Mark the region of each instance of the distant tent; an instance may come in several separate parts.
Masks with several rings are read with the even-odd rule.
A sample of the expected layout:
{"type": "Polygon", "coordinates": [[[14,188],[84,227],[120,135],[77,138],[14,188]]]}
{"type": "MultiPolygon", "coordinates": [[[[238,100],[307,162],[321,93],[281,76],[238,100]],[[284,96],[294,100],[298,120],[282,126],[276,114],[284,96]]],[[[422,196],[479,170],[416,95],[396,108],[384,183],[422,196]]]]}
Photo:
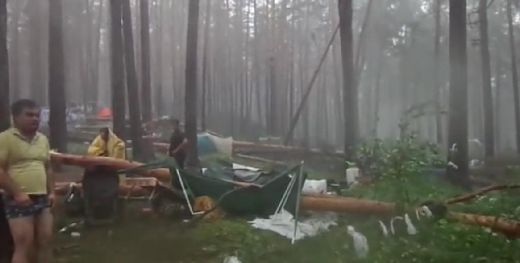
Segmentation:
{"type": "Polygon", "coordinates": [[[231,157],[232,153],[232,148],[233,140],[231,137],[225,138],[208,132],[204,132],[198,134],[197,142],[199,155],[208,155],[218,153],[231,157]]]}
{"type": "Polygon", "coordinates": [[[112,118],[112,110],[110,108],[106,107],[104,107],[99,110],[97,114],[97,117],[103,119],[108,119],[112,118]]]}

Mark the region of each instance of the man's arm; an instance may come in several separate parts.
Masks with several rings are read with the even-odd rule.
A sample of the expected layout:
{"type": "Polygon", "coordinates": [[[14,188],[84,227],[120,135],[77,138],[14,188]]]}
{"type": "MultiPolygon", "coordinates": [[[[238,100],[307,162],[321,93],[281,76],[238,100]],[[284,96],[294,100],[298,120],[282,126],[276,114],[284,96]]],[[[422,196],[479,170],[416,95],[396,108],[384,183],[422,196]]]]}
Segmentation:
{"type": "Polygon", "coordinates": [[[173,151],[176,149],[173,149],[173,141],[174,137],[173,133],[170,137],[169,145],[168,150],[168,155],[171,156],[173,155],[173,151]]]}
{"type": "Polygon", "coordinates": [[[175,149],[173,150],[172,154],[176,154],[179,151],[183,149],[187,146],[188,142],[189,141],[185,138],[181,144],[175,149]]]}

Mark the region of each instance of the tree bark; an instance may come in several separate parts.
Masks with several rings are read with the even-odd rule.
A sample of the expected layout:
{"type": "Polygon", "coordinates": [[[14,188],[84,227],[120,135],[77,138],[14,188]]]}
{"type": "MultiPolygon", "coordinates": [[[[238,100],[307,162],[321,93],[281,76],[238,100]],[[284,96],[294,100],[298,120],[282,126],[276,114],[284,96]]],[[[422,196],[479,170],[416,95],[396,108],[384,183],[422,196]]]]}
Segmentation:
{"type": "Polygon", "coordinates": [[[362,78],[363,69],[365,65],[366,56],[365,55],[366,50],[367,30],[369,23],[374,0],[368,0],[365,16],[363,22],[357,43],[357,48],[355,56],[354,65],[355,73],[354,78],[355,78],[354,82],[355,87],[358,88],[362,78]]]}
{"type": "Polygon", "coordinates": [[[140,0],[141,30],[141,40],[142,76],[141,92],[142,112],[142,118],[143,122],[149,122],[152,118],[152,110],[151,91],[151,87],[150,54],[150,35],[149,8],[149,4],[148,0],[140,0]]]}
{"type": "Polygon", "coordinates": [[[441,93],[441,87],[439,79],[440,59],[440,52],[441,30],[441,7],[444,0],[435,0],[434,13],[435,11],[435,25],[434,48],[434,86],[436,98],[436,136],[438,145],[443,143],[443,127],[442,116],[441,93]]]}
{"type": "Polygon", "coordinates": [[[514,98],[515,120],[516,134],[515,132],[516,137],[516,141],[517,153],[520,153],[520,107],[518,79],[517,61],[515,44],[515,40],[513,24],[512,5],[512,0],[507,0],[507,13],[508,23],[509,41],[511,52],[511,64],[513,91],[514,98]]]}
{"type": "Polygon", "coordinates": [[[142,134],[140,105],[139,94],[137,83],[134,48],[133,40],[132,23],[130,4],[130,0],[123,0],[122,8],[123,18],[123,28],[125,59],[126,81],[128,96],[128,103],[130,122],[130,135],[132,142],[132,148],[133,158],[139,160],[145,160],[150,157],[145,151],[145,147],[143,143],[142,134]]]}
{"type": "Polygon", "coordinates": [[[126,127],[125,123],[126,109],[125,102],[126,104],[126,96],[124,80],[124,64],[123,51],[122,28],[122,0],[110,0],[111,24],[111,89],[113,117],[113,128],[116,135],[121,138],[126,138],[126,127]]]}
{"type": "Polygon", "coordinates": [[[189,5],[188,19],[186,59],[186,66],[185,73],[186,77],[185,92],[185,102],[186,108],[185,113],[186,135],[188,142],[188,151],[187,166],[196,167],[199,165],[197,146],[197,54],[198,32],[199,8],[199,0],[190,0],[189,5]]]}
{"type": "Polygon", "coordinates": [[[9,74],[9,63],[7,45],[7,0],[0,0],[0,95],[0,132],[5,130],[9,128],[10,124],[10,116],[9,109],[10,103],[9,99],[10,97],[9,74]]]}
{"type": "Polygon", "coordinates": [[[468,105],[467,80],[467,53],[466,38],[467,34],[466,29],[466,0],[450,0],[450,11],[449,15],[450,21],[450,25],[449,29],[450,33],[449,41],[450,59],[450,101],[449,124],[449,144],[450,151],[449,160],[456,166],[448,166],[448,177],[463,186],[467,186],[469,181],[468,168],[468,122],[467,109],[468,105]]]}
{"type": "Polygon", "coordinates": [[[481,45],[480,47],[482,63],[482,73],[483,95],[484,117],[485,139],[484,146],[485,144],[485,153],[486,157],[490,157],[494,155],[495,148],[494,144],[494,131],[493,108],[493,99],[491,87],[491,71],[490,58],[488,34],[487,4],[487,0],[480,0],[479,5],[479,14],[480,22],[479,26],[480,32],[480,41],[481,45]]]}
{"type": "Polygon", "coordinates": [[[500,52],[499,49],[496,49],[496,56],[497,60],[495,64],[495,91],[494,112],[495,116],[494,118],[495,122],[494,124],[497,129],[495,133],[496,150],[500,153],[501,143],[501,138],[500,127],[502,122],[501,118],[502,114],[501,101],[502,95],[502,83],[501,79],[502,61],[499,56],[500,52]]]}
{"type": "Polygon", "coordinates": [[[153,35],[157,35],[156,46],[155,48],[157,60],[157,67],[155,70],[156,74],[154,83],[155,93],[155,110],[158,117],[162,116],[164,114],[163,99],[163,57],[162,59],[163,53],[163,37],[162,14],[162,2],[157,0],[157,4],[155,8],[155,12],[157,28],[154,32],[157,32],[153,35]]]}
{"type": "Polygon", "coordinates": [[[201,111],[201,127],[204,132],[207,127],[206,119],[207,113],[207,93],[209,76],[208,70],[209,42],[210,38],[209,37],[209,31],[211,19],[211,6],[212,0],[207,0],[206,7],[206,14],[204,28],[204,42],[203,53],[204,51],[203,58],[202,78],[201,111]]]}
{"type": "Polygon", "coordinates": [[[341,49],[343,76],[343,93],[344,115],[345,134],[344,149],[345,157],[347,160],[351,160],[358,134],[358,121],[357,90],[355,86],[353,73],[354,69],[353,60],[353,31],[352,27],[353,15],[352,0],[338,0],[338,6],[340,26],[341,49]]]}
{"type": "Polygon", "coordinates": [[[66,152],[67,146],[66,108],[66,96],[64,84],[64,59],[63,36],[62,7],[62,0],[50,0],[49,11],[50,11],[49,18],[49,85],[48,96],[50,107],[49,127],[50,129],[50,147],[61,152],[66,152]]]}
{"type": "Polygon", "coordinates": [[[31,94],[34,100],[41,105],[45,105],[48,99],[46,99],[48,92],[46,85],[41,85],[45,80],[44,63],[45,59],[44,44],[41,40],[44,34],[43,13],[44,9],[43,7],[44,1],[36,1],[28,5],[29,27],[30,31],[29,38],[30,42],[29,51],[31,63],[29,71],[30,71],[31,94]]]}

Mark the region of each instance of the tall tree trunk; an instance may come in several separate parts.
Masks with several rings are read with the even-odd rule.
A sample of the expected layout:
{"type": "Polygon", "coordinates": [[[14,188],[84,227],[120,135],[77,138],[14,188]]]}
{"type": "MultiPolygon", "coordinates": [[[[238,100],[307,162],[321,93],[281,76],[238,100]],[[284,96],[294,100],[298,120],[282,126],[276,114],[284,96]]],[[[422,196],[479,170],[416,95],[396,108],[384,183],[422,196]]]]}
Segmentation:
{"type": "Polygon", "coordinates": [[[140,0],[141,29],[141,36],[142,74],[141,96],[142,108],[142,118],[143,122],[149,122],[152,118],[152,112],[151,89],[150,54],[150,34],[149,11],[149,5],[148,0],[140,0]]]}
{"type": "Polygon", "coordinates": [[[10,118],[9,107],[10,103],[9,98],[10,98],[9,73],[9,63],[7,47],[7,0],[0,0],[0,94],[2,94],[0,97],[0,132],[5,130],[9,128],[10,124],[10,118]]]}
{"type": "MultiPolygon", "coordinates": [[[[100,89],[99,82],[99,55],[101,48],[101,30],[103,30],[103,25],[102,16],[105,4],[105,1],[101,1],[98,11],[96,21],[97,21],[97,25],[94,36],[94,42],[89,45],[89,54],[91,54],[87,60],[88,68],[88,77],[89,89],[91,90],[87,99],[89,101],[97,101],[98,99],[100,89]]],[[[89,17],[89,35],[91,35],[93,29],[92,16],[90,13],[86,16],[89,17]]],[[[88,35],[86,39],[91,39],[88,35]]],[[[91,11],[87,12],[91,13],[91,11]]]]}
{"type": "Polygon", "coordinates": [[[495,64],[495,93],[494,110],[495,118],[494,116],[496,130],[495,134],[496,150],[500,153],[501,143],[501,136],[500,129],[502,121],[501,122],[502,110],[501,106],[502,90],[501,75],[502,65],[502,61],[500,58],[500,53],[499,49],[496,49],[496,56],[497,60],[495,64]]]}
{"type": "Polygon", "coordinates": [[[212,0],[206,0],[206,14],[204,28],[204,36],[203,59],[202,78],[201,111],[201,126],[202,130],[206,130],[206,125],[207,107],[206,109],[207,103],[207,96],[208,82],[209,78],[208,73],[209,39],[210,41],[209,35],[209,31],[211,19],[211,6],[212,0]]]}
{"type": "Polygon", "coordinates": [[[145,153],[145,147],[143,143],[142,135],[141,116],[139,94],[137,83],[133,38],[132,25],[132,19],[130,5],[130,0],[123,0],[122,10],[123,16],[123,28],[125,59],[126,81],[128,96],[128,103],[130,122],[130,135],[132,142],[132,148],[133,158],[139,160],[145,160],[152,157],[145,153]]]}
{"type": "Polygon", "coordinates": [[[449,145],[450,151],[449,160],[456,166],[448,166],[448,174],[449,178],[462,185],[467,186],[469,181],[468,170],[468,125],[467,108],[468,104],[467,79],[467,53],[466,38],[467,34],[466,29],[466,0],[450,0],[450,14],[449,12],[450,24],[449,28],[450,34],[449,40],[450,60],[450,101],[449,124],[449,145]]]}
{"type": "Polygon", "coordinates": [[[480,41],[481,45],[480,47],[482,63],[482,76],[483,94],[484,116],[485,140],[485,153],[487,157],[493,156],[495,148],[494,145],[494,131],[493,108],[493,99],[491,87],[491,71],[489,47],[488,32],[487,5],[488,0],[480,0],[479,4],[480,32],[480,41]]]}
{"type": "Polygon", "coordinates": [[[122,0],[110,0],[111,24],[111,96],[113,115],[113,127],[115,134],[121,138],[126,138],[126,127],[125,123],[126,109],[126,96],[124,80],[124,64],[123,51],[122,28],[122,0]]]}
{"type": "Polygon", "coordinates": [[[512,4],[512,0],[507,0],[507,11],[508,23],[509,41],[511,52],[511,63],[512,79],[514,99],[515,119],[516,135],[516,139],[517,153],[520,153],[520,108],[518,78],[517,61],[516,55],[515,40],[513,24],[512,4]]]}
{"type": "Polygon", "coordinates": [[[29,51],[31,63],[30,68],[30,74],[31,92],[33,98],[41,105],[45,105],[47,100],[46,98],[48,93],[46,86],[41,84],[45,81],[44,63],[45,59],[44,44],[41,40],[43,36],[44,32],[43,16],[42,11],[45,11],[43,7],[44,1],[35,1],[28,5],[28,11],[30,30],[29,38],[30,40],[30,44],[29,51]]]}
{"type": "Polygon", "coordinates": [[[354,65],[355,74],[354,77],[354,84],[356,88],[358,87],[360,82],[361,82],[363,70],[365,63],[366,58],[365,54],[366,50],[367,30],[369,23],[374,0],[368,0],[365,16],[363,22],[357,43],[354,65]]]}
{"type": "Polygon", "coordinates": [[[64,83],[64,59],[63,36],[62,7],[62,0],[50,0],[49,11],[50,11],[49,18],[49,92],[48,96],[50,107],[49,127],[50,129],[50,145],[52,149],[55,149],[61,152],[66,152],[67,146],[66,108],[66,97],[64,83]]]}
{"type": "Polygon", "coordinates": [[[253,60],[254,84],[256,101],[257,111],[257,115],[258,121],[260,126],[263,127],[262,114],[262,95],[260,87],[261,86],[260,71],[260,66],[259,43],[258,39],[260,38],[259,35],[258,19],[259,15],[258,11],[257,0],[253,0],[254,16],[254,21],[253,25],[254,37],[255,40],[253,44],[254,46],[253,56],[254,56],[253,60]]]}
{"type": "Polygon", "coordinates": [[[199,164],[197,146],[197,54],[198,32],[199,6],[199,0],[190,0],[189,4],[188,23],[187,35],[186,64],[185,75],[186,75],[185,98],[185,109],[186,136],[189,143],[189,148],[187,161],[187,165],[193,167],[197,167],[199,164]]]}
{"type": "Polygon", "coordinates": [[[434,79],[433,81],[434,85],[434,90],[436,98],[436,133],[437,143],[442,145],[443,141],[443,127],[442,116],[441,93],[442,88],[439,80],[440,58],[440,52],[441,30],[441,7],[444,0],[435,0],[434,12],[435,22],[434,50],[434,71],[433,75],[434,79]]]}
{"type": "Polygon", "coordinates": [[[338,6],[340,25],[341,50],[343,74],[343,94],[345,135],[344,147],[345,157],[348,161],[351,159],[357,139],[358,119],[357,92],[354,82],[353,51],[353,38],[352,25],[353,17],[352,0],[338,0],[338,6]]]}
{"type": "Polygon", "coordinates": [[[381,83],[382,73],[384,65],[384,51],[382,47],[381,46],[380,51],[378,57],[378,61],[376,73],[376,81],[374,89],[375,89],[374,107],[373,126],[372,134],[374,138],[378,138],[378,131],[380,116],[380,105],[381,83]]]}
{"type": "MultiPolygon", "coordinates": [[[[13,27],[12,32],[13,32],[12,36],[11,45],[8,51],[9,54],[11,54],[10,58],[10,70],[11,68],[10,77],[10,99],[15,100],[20,98],[21,90],[22,88],[20,82],[21,76],[21,72],[18,59],[17,59],[21,52],[20,44],[20,40],[21,34],[19,29],[20,27],[20,22],[24,7],[22,6],[28,2],[20,1],[14,1],[14,4],[12,12],[13,13],[11,22],[7,27],[8,29],[13,27]]],[[[5,33],[9,35],[9,32],[5,33]]]]}
{"type": "Polygon", "coordinates": [[[157,5],[155,5],[155,9],[157,29],[154,31],[157,39],[156,43],[157,43],[155,48],[157,61],[157,67],[155,70],[156,74],[154,83],[155,93],[155,110],[158,117],[164,114],[163,99],[163,48],[162,50],[163,44],[162,9],[162,2],[157,0],[157,5]]]}

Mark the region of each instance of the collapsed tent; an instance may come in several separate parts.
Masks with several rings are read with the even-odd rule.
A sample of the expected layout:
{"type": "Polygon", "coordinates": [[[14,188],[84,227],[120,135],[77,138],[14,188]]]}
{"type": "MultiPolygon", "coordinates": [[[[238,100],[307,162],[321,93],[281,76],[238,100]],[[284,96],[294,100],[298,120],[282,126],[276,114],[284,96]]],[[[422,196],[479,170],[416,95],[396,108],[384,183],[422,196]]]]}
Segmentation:
{"type": "Polygon", "coordinates": [[[198,133],[197,139],[198,145],[198,151],[199,155],[222,154],[226,156],[231,156],[233,151],[233,141],[232,137],[227,137],[227,138],[216,135],[209,132],[198,133]]]}

